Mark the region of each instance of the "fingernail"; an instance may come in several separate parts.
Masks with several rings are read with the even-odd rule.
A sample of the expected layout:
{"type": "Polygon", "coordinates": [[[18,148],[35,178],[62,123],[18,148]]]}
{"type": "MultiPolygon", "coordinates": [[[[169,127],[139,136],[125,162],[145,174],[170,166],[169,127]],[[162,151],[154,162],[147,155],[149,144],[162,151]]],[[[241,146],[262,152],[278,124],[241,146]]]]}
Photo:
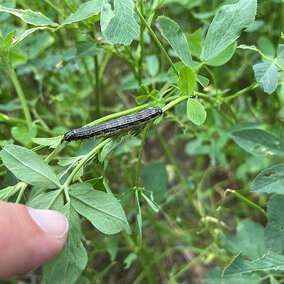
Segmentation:
{"type": "Polygon", "coordinates": [[[46,210],[29,208],[28,210],[32,218],[41,229],[46,233],[52,236],[52,237],[60,239],[61,238],[65,235],[68,229],[68,222],[64,215],[56,211],[50,210],[46,210]]]}

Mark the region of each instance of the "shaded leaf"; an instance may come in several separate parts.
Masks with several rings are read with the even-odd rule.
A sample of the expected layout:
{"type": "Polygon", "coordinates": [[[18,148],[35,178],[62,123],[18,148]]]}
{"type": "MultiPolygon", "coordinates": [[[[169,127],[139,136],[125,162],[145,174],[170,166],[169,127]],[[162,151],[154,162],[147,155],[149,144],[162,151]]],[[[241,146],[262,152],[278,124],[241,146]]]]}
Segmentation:
{"type": "Polygon", "coordinates": [[[0,190],[0,200],[4,201],[8,201],[9,198],[13,196],[22,189],[23,186],[25,186],[25,183],[20,182],[13,186],[10,186],[0,190]]]}
{"type": "Polygon", "coordinates": [[[267,271],[280,270],[284,270],[284,256],[272,252],[268,252],[268,253],[258,259],[250,261],[245,261],[242,257],[242,253],[241,253],[235,257],[233,261],[224,269],[224,275],[243,273],[250,273],[256,271],[267,271]]]}
{"type": "Polygon", "coordinates": [[[153,161],[148,163],[143,167],[141,175],[143,187],[148,190],[153,192],[155,200],[161,201],[166,190],[168,179],[168,175],[164,163],[157,161],[153,161]]]}
{"type": "Polygon", "coordinates": [[[41,30],[47,30],[45,29],[53,30],[53,28],[47,27],[43,27],[39,26],[39,27],[32,28],[27,30],[22,34],[20,36],[16,37],[13,38],[12,48],[13,48],[24,39],[28,36],[36,31],[41,30]]]}
{"type": "Polygon", "coordinates": [[[275,136],[270,133],[260,129],[243,129],[245,130],[236,131],[232,133],[232,139],[241,147],[246,151],[256,156],[263,156],[267,155],[270,156],[275,155],[284,156],[284,142],[276,136],[275,136]]]}
{"type": "Polygon", "coordinates": [[[244,220],[238,224],[237,229],[236,239],[237,245],[240,249],[237,251],[243,250],[243,254],[251,260],[262,256],[266,251],[266,249],[264,245],[264,229],[261,225],[256,223],[249,220],[244,220]]]}
{"type": "Polygon", "coordinates": [[[267,208],[268,218],[268,222],[265,228],[265,244],[268,249],[272,251],[277,253],[282,254],[284,250],[284,213],[283,208],[284,200],[284,196],[282,195],[274,194],[270,199],[267,208]]]}
{"type": "Polygon", "coordinates": [[[261,280],[261,276],[257,275],[258,274],[248,275],[237,274],[231,275],[227,275],[223,276],[222,273],[221,269],[218,267],[216,267],[212,269],[206,274],[206,284],[260,284],[261,280]]]}
{"type": "Polygon", "coordinates": [[[194,32],[195,33],[190,34],[186,34],[186,36],[188,44],[191,54],[199,58],[201,54],[202,48],[202,30],[200,27],[199,29],[194,32]]]}
{"type": "Polygon", "coordinates": [[[251,186],[251,190],[257,192],[276,193],[280,194],[284,194],[284,162],[283,164],[279,164],[264,170],[260,173],[258,175],[253,181],[251,186]]]}
{"type": "Polygon", "coordinates": [[[56,148],[60,143],[62,139],[62,136],[56,136],[58,137],[46,138],[32,138],[32,141],[37,144],[45,146],[49,146],[51,148],[56,148]]]}

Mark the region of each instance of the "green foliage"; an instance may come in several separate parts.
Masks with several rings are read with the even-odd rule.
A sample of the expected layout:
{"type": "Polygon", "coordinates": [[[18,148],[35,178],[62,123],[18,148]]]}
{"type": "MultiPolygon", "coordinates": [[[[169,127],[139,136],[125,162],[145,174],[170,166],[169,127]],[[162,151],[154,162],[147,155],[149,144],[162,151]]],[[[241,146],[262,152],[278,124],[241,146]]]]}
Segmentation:
{"type": "Polygon", "coordinates": [[[70,187],[71,202],[75,209],[79,213],[91,222],[97,229],[106,234],[114,234],[120,232],[121,230],[125,230],[129,232],[129,226],[125,214],[121,205],[113,195],[96,190],[94,190],[92,186],[86,183],[76,183],[70,187]]]}
{"type": "MultiPolygon", "coordinates": [[[[102,0],[80,1],[0,1],[0,124],[0,175],[1,179],[0,200],[25,204],[34,208],[58,210],[66,216],[69,222],[68,240],[61,253],[36,274],[39,280],[48,283],[101,283],[118,282],[124,279],[132,283],[200,283],[242,283],[283,282],[283,262],[284,146],[283,137],[284,101],[284,34],[282,17],[284,9],[284,1],[229,0],[225,1],[188,0],[145,1],[141,0],[102,0]],[[93,125],[140,111],[152,106],[161,107],[163,114],[158,118],[128,131],[117,131],[115,136],[85,141],[65,142],[64,135],[68,130],[93,125]]],[[[9,282],[28,280],[26,276],[9,282]]]]}

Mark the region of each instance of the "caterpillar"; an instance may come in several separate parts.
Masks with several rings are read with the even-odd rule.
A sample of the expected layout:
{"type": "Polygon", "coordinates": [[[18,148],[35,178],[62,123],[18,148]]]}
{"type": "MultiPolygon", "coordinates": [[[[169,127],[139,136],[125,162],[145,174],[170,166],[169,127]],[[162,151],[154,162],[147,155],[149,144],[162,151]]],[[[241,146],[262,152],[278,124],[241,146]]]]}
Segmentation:
{"type": "Polygon", "coordinates": [[[147,123],[162,115],[162,109],[158,107],[150,107],[139,112],[117,118],[88,127],[79,128],[71,130],[64,135],[64,140],[67,141],[83,140],[88,139],[103,137],[109,137],[115,135],[120,132],[129,130],[133,128],[138,128],[147,123]]]}

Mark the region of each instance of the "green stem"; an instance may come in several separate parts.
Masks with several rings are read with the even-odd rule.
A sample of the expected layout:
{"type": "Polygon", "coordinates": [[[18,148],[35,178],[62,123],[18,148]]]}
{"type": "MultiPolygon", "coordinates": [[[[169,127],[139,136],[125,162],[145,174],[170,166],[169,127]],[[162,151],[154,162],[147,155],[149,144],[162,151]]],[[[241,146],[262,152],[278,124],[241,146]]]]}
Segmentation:
{"type": "Polygon", "coordinates": [[[208,251],[214,246],[214,244],[210,244],[209,246],[202,250],[202,252],[196,257],[191,261],[186,264],[176,273],[169,279],[169,282],[172,283],[178,278],[182,275],[193,265],[201,259],[206,255],[208,255],[208,251]]]}
{"type": "Polygon", "coordinates": [[[142,155],[144,146],[147,133],[148,129],[150,125],[148,125],[150,124],[146,125],[142,135],[142,139],[141,143],[140,148],[138,159],[136,173],[135,185],[137,189],[139,185],[139,176],[141,165],[142,155]]]}
{"type": "Polygon", "coordinates": [[[188,99],[190,97],[186,96],[181,96],[183,97],[180,97],[174,100],[166,105],[162,108],[163,112],[165,112],[169,110],[169,109],[182,102],[188,99]]]}
{"type": "Polygon", "coordinates": [[[94,155],[103,147],[112,139],[109,138],[104,140],[100,143],[90,152],[84,156],[72,172],[62,187],[66,188],[67,187],[69,186],[72,181],[72,180],[81,167],[94,155]]]}
{"type": "MultiPolygon", "coordinates": [[[[138,75],[139,85],[143,84],[142,83],[142,66],[144,54],[144,33],[145,25],[143,21],[141,22],[140,33],[140,55],[138,63],[138,75]]],[[[140,0],[140,6],[141,14],[143,15],[144,13],[143,0],[142,1],[140,0]]]]}
{"type": "Polygon", "coordinates": [[[46,3],[48,4],[61,15],[64,17],[65,17],[65,14],[63,9],[57,5],[53,3],[53,2],[49,0],[45,0],[46,3]]]}
{"type": "Polygon", "coordinates": [[[97,118],[101,117],[100,102],[100,92],[99,94],[100,87],[99,82],[100,84],[99,75],[99,71],[98,56],[94,56],[95,74],[95,100],[96,114],[96,118],[97,118]]]}
{"type": "Polygon", "coordinates": [[[18,185],[22,187],[18,195],[15,203],[18,204],[20,202],[24,192],[27,186],[27,184],[22,183],[18,183],[20,184],[18,185]]]}
{"type": "Polygon", "coordinates": [[[30,128],[32,124],[32,120],[28,106],[25,96],[17,77],[15,72],[13,68],[8,60],[4,60],[6,66],[11,79],[21,103],[25,118],[27,124],[29,128],[30,128]]]}
{"type": "Polygon", "coordinates": [[[207,71],[210,75],[213,81],[213,85],[217,95],[218,93],[218,92],[216,80],[215,76],[211,70],[205,65],[201,65],[204,66],[207,71]]]}
{"type": "Polygon", "coordinates": [[[267,220],[268,218],[268,216],[266,212],[258,205],[246,198],[234,190],[228,189],[225,192],[225,193],[228,192],[232,193],[235,196],[242,201],[243,201],[251,207],[257,210],[263,214],[266,218],[267,220]]]}
{"type": "Polygon", "coordinates": [[[164,55],[173,69],[176,74],[179,75],[177,70],[174,64],[168,55],[164,48],[155,34],[151,28],[148,23],[140,12],[138,8],[135,5],[135,10],[138,15],[149,31],[154,40],[158,46],[161,50],[164,55]]]}
{"type": "Polygon", "coordinates": [[[172,164],[173,165],[179,180],[183,187],[185,187],[186,186],[184,178],[177,165],[174,159],[165,142],[161,135],[157,129],[156,127],[156,133],[159,140],[167,155],[172,164]]]}
{"type": "Polygon", "coordinates": [[[212,102],[214,102],[217,100],[213,97],[211,97],[202,93],[198,92],[194,92],[194,94],[198,97],[202,98],[206,100],[208,100],[212,102]]]}
{"type": "Polygon", "coordinates": [[[54,152],[51,152],[46,158],[45,160],[48,164],[64,147],[66,146],[67,142],[65,140],[63,143],[58,145],[53,151],[54,152]]]}
{"type": "Polygon", "coordinates": [[[155,7],[151,6],[154,8],[150,8],[152,9],[147,13],[147,19],[151,14],[155,13],[156,10],[162,5],[165,0],[160,0],[155,7]]]}
{"type": "Polygon", "coordinates": [[[228,102],[233,99],[249,91],[254,89],[260,85],[256,82],[255,82],[253,83],[249,86],[241,90],[230,96],[224,98],[222,99],[226,102],[228,102]]]}

